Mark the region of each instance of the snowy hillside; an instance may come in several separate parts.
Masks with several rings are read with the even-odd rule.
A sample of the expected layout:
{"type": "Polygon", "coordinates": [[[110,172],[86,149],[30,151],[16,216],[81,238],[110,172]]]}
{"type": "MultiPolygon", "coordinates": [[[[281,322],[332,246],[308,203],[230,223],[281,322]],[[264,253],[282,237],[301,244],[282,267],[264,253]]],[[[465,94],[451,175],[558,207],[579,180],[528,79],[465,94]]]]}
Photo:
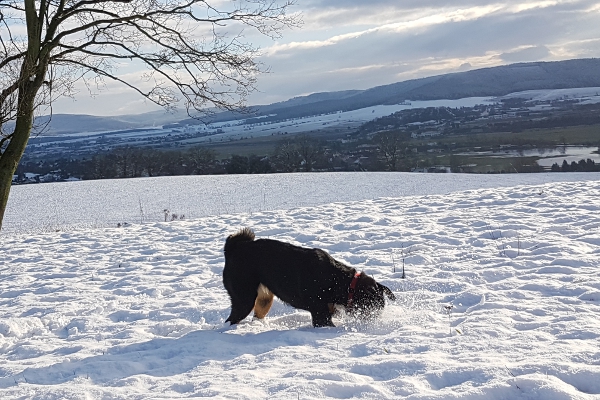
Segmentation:
{"type": "Polygon", "coordinates": [[[0,241],[0,399],[165,399],[207,397],[234,399],[482,399],[591,400],[600,398],[600,173],[496,176],[381,174],[314,174],[232,177],[193,177],[86,182],[17,188],[9,206],[10,219],[0,241]],[[229,311],[229,300],[221,282],[224,237],[247,225],[258,235],[325,249],[335,257],[371,275],[394,291],[398,300],[388,304],[380,320],[364,324],[346,317],[334,318],[335,328],[312,328],[310,315],[276,301],[264,323],[248,319],[234,327],[223,325],[229,311]],[[167,203],[191,217],[166,223],[150,211],[167,203]],[[35,222],[48,211],[42,227],[35,222]],[[81,219],[73,221],[78,206],[81,219]],[[129,225],[115,227],[126,218],[129,225]],[[407,279],[401,279],[403,263],[407,279]]]}
{"type": "Polygon", "coordinates": [[[576,100],[583,104],[591,104],[600,102],[600,87],[587,87],[585,88],[553,89],[539,90],[532,90],[513,93],[500,97],[496,100],[502,100],[516,98],[520,98],[535,101],[544,102],[563,99],[576,100]]]}
{"type": "Polygon", "coordinates": [[[188,219],[214,215],[258,212],[258,211],[287,209],[302,206],[311,206],[329,203],[402,196],[442,194],[479,188],[488,188],[526,184],[534,185],[562,181],[596,180],[598,175],[587,173],[478,175],[474,174],[425,174],[373,172],[357,173],[308,173],[253,175],[191,176],[143,178],[120,180],[103,180],[16,186],[12,188],[1,234],[8,232],[33,232],[95,227],[113,227],[120,223],[158,222],[164,220],[164,210],[169,210],[169,220],[174,212],[188,219]]]}

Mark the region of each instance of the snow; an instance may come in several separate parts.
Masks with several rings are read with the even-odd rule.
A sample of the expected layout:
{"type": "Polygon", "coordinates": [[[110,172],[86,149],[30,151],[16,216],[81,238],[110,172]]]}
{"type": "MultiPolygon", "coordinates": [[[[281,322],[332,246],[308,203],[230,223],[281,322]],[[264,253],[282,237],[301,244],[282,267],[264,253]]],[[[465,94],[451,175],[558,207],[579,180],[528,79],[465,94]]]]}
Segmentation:
{"type": "Polygon", "coordinates": [[[373,172],[339,173],[199,176],[188,176],[50,183],[41,185],[21,185],[12,188],[2,228],[5,232],[31,232],[63,230],[73,227],[82,228],[115,226],[119,223],[132,223],[164,221],[164,209],[169,210],[169,220],[173,213],[184,215],[187,219],[213,215],[254,212],[378,198],[416,195],[443,194],[465,190],[525,184],[535,185],[558,181],[594,180],[598,175],[586,173],[518,174],[489,175],[447,174],[442,177],[434,174],[424,174],[373,172]]]}
{"type": "Polygon", "coordinates": [[[243,399],[329,399],[352,398],[387,399],[600,399],[600,173],[511,175],[405,174],[359,173],[164,178],[16,186],[9,206],[10,222],[0,236],[0,393],[2,399],[166,399],[200,397],[243,399]],[[226,236],[247,225],[260,237],[274,238],[321,249],[371,275],[394,291],[398,300],[388,303],[381,319],[366,324],[344,316],[334,319],[335,328],[312,328],[310,314],[276,302],[264,322],[247,319],[233,328],[223,323],[229,312],[229,300],[222,286],[223,246],[226,236]],[[162,222],[162,208],[155,215],[149,211],[164,204],[191,214],[185,220],[162,222]],[[114,216],[126,218],[129,223],[116,228],[114,216]],[[35,220],[48,211],[49,215],[40,225],[35,220]],[[70,220],[77,208],[82,220],[70,220]],[[142,222],[139,203],[147,211],[142,222]],[[407,279],[401,278],[404,263],[407,279]]]}
{"type": "Polygon", "coordinates": [[[512,93],[498,98],[498,100],[517,98],[527,99],[533,101],[552,101],[564,99],[577,100],[582,104],[594,104],[600,102],[600,87],[584,87],[582,88],[550,89],[531,90],[512,93]]]}

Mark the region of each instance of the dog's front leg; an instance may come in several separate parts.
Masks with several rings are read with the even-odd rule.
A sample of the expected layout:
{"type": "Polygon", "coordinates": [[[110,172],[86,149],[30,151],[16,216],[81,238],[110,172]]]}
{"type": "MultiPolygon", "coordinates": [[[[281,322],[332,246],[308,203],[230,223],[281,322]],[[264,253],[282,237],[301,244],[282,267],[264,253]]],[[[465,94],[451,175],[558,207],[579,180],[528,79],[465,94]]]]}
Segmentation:
{"type": "Polygon", "coordinates": [[[323,327],[328,326],[333,327],[335,326],[332,321],[332,316],[329,307],[327,303],[322,303],[324,304],[319,304],[314,306],[309,310],[311,314],[312,318],[312,322],[314,327],[323,327]]]}
{"type": "Polygon", "coordinates": [[[256,291],[244,291],[240,290],[239,292],[231,296],[231,303],[232,305],[230,314],[226,321],[233,325],[238,323],[242,320],[247,317],[254,307],[255,303],[256,295],[256,291]]]}

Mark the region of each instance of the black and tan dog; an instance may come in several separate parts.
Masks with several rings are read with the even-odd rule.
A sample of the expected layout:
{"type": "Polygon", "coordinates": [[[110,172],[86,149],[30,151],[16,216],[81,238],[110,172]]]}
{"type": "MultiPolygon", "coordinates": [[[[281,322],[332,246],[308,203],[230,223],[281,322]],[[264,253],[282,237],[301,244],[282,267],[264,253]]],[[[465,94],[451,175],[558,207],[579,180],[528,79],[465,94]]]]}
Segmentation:
{"type": "Polygon", "coordinates": [[[274,295],[293,307],[309,311],[312,317],[312,322],[314,327],[333,326],[332,316],[334,305],[342,305],[350,315],[362,318],[368,318],[378,315],[385,306],[384,293],[390,300],[395,300],[395,296],[389,288],[378,283],[372,278],[336,260],[323,250],[304,248],[276,240],[266,239],[255,240],[254,232],[249,227],[227,237],[225,245],[225,265],[223,273],[223,283],[231,299],[232,309],[227,321],[233,325],[239,323],[254,309],[255,318],[263,319],[272,305],[274,295]]]}

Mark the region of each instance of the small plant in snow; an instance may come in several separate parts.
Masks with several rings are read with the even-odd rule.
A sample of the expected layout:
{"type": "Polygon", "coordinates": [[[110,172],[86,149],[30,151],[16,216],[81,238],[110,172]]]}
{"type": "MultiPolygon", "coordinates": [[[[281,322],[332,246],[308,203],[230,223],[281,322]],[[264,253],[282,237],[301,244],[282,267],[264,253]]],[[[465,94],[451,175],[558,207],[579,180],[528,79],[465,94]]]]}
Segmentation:
{"type": "Polygon", "coordinates": [[[453,305],[445,305],[444,308],[448,316],[449,320],[449,332],[451,336],[452,334],[451,319],[451,315],[453,307],[453,305]]]}
{"type": "Polygon", "coordinates": [[[166,222],[170,221],[183,220],[185,219],[185,215],[183,214],[171,213],[169,209],[165,209],[163,210],[164,214],[164,221],[166,222]]]}
{"type": "Polygon", "coordinates": [[[142,205],[141,198],[138,197],[140,213],[140,224],[142,224],[143,223],[145,218],[144,213],[143,207],[142,205]]]}
{"type": "Polygon", "coordinates": [[[502,239],[502,235],[501,231],[498,231],[498,235],[496,237],[496,233],[489,222],[487,220],[486,223],[488,231],[488,234],[490,237],[494,242],[499,252],[501,252],[503,256],[506,256],[506,247],[502,240],[501,240],[499,244],[495,242],[499,239],[502,239]]]}
{"type": "MultiPolygon", "coordinates": [[[[404,245],[403,244],[401,248],[402,266],[402,274],[401,279],[406,279],[405,270],[405,260],[407,255],[411,253],[411,250],[412,246],[407,249],[409,250],[404,250],[404,245]]],[[[391,258],[392,256],[393,271],[395,274],[396,270],[396,266],[394,257],[394,253],[392,250],[391,258]]]]}
{"type": "Polygon", "coordinates": [[[516,388],[520,390],[521,389],[516,383],[516,377],[512,372],[506,365],[505,367],[513,378],[514,378],[515,382],[515,384],[516,388]]]}
{"type": "Polygon", "coordinates": [[[176,213],[173,213],[171,216],[171,221],[179,220],[183,220],[185,219],[185,215],[183,214],[180,215],[176,213]]]}

